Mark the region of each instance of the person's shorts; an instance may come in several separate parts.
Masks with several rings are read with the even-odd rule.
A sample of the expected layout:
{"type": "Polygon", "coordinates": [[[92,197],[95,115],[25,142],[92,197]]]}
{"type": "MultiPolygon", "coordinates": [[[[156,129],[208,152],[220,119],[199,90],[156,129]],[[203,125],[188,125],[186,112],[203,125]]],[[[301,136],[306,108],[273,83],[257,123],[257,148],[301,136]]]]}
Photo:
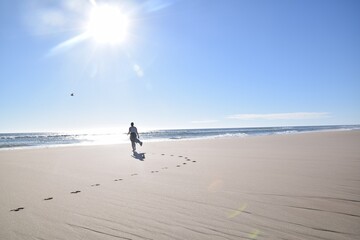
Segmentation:
{"type": "Polygon", "coordinates": [[[130,140],[132,141],[136,141],[137,140],[136,133],[132,132],[131,134],[130,132],[130,140]]]}

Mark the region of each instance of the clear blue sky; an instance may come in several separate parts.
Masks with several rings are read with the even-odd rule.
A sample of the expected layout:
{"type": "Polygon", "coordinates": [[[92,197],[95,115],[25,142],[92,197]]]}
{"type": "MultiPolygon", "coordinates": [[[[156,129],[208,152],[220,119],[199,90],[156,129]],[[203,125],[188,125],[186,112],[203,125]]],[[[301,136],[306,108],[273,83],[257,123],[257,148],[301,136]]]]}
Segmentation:
{"type": "Polygon", "coordinates": [[[360,124],[360,0],[213,0],[142,0],[112,1],[64,0],[60,1],[34,0],[1,0],[0,8],[0,132],[41,131],[125,127],[133,120],[140,129],[157,128],[189,128],[345,124],[360,124]],[[127,16],[128,24],[123,42],[115,44],[99,42],[92,37],[80,38],[84,33],[90,9],[105,3],[118,8],[127,16]]]}

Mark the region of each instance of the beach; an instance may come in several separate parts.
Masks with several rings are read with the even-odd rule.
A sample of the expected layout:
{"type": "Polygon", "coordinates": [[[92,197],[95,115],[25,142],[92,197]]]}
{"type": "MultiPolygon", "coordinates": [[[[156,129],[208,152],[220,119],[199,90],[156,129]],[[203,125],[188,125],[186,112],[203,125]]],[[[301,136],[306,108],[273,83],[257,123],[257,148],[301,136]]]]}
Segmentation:
{"type": "Polygon", "coordinates": [[[234,137],[198,140],[171,141],[144,143],[143,147],[138,146],[138,154],[132,155],[130,143],[98,146],[77,146],[11,150],[0,151],[0,239],[201,239],[360,239],[360,131],[330,131],[266,136],[234,137]]]}

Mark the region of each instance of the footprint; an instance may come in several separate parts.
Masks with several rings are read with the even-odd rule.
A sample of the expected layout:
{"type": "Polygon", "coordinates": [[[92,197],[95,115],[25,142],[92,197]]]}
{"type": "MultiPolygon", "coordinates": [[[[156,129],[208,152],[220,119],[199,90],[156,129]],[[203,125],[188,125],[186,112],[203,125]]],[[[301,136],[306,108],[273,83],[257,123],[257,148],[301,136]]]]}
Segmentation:
{"type": "Polygon", "coordinates": [[[71,192],[71,194],[76,194],[82,192],[78,190],[76,191],[71,192]]]}
{"type": "Polygon", "coordinates": [[[91,187],[100,186],[100,184],[94,184],[92,185],[91,186],[91,187]]]}
{"type": "Polygon", "coordinates": [[[139,174],[135,173],[133,174],[131,174],[131,176],[135,176],[139,174]]]}
{"type": "Polygon", "coordinates": [[[168,167],[164,167],[161,169],[168,169],[168,167]]]}
{"type": "Polygon", "coordinates": [[[172,157],[175,155],[170,155],[172,157]]]}
{"type": "Polygon", "coordinates": [[[116,179],[113,181],[122,181],[124,179],[116,179]]]}
{"type": "Polygon", "coordinates": [[[52,198],[54,197],[51,197],[43,199],[46,201],[54,199],[52,198]]]}
{"type": "Polygon", "coordinates": [[[23,207],[18,207],[20,208],[9,210],[11,211],[15,211],[16,212],[20,210],[23,210],[25,208],[23,207]]]}
{"type": "Polygon", "coordinates": [[[177,156],[181,158],[184,156],[179,155],[181,156],[177,156]]]}
{"type": "Polygon", "coordinates": [[[175,166],[178,167],[180,167],[180,165],[175,166]]]}
{"type": "Polygon", "coordinates": [[[151,171],[151,173],[158,173],[160,171],[151,171]]]}
{"type": "Polygon", "coordinates": [[[195,163],[197,161],[191,161],[195,163]]]}
{"type": "Polygon", "coordinates": [[[184,165],[186,165],[185,161],[183,164],[184,165]]]}
{"type": "Polygon", "coordinates": [[[187,161],[191,161],[191,159],[187,158],[187,161]]]}
{"type": "Polygon", "coordinates": [[[166,154],[161,154],[163,156],[166,154]]]}

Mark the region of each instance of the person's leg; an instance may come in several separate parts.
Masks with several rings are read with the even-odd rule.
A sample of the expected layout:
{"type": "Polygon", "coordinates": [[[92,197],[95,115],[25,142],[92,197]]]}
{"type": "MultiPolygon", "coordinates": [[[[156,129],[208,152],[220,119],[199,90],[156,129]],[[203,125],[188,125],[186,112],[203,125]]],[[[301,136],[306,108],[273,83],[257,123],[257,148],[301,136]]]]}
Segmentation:
{"type": "Polygon", "coordinates": [[[136,139],[136,143],[137,143],[141,144],[139,145],[142,146],[142,142],[137,138],[136,139]]]}
{"type": "Polygon", "coordinates": [[[136,149],[136,146],[135,141],[131,141],[133,151],[137,150],[136,149]]]}

